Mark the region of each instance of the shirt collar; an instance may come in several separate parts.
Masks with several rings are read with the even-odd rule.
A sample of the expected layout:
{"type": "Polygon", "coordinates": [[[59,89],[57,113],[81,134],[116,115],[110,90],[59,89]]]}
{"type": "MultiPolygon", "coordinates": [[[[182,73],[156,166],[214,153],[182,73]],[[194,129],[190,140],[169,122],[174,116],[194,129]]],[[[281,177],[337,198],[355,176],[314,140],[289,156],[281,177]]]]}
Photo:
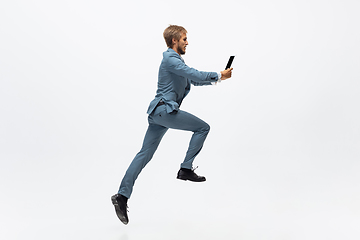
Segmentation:
{"type": "Polygon", "coordinates": [[[166,51],[171,52],[173,52],[177,54],[181,59],[183,62],[184,60],[180,54],[179,54],[171,48],[167,48],[169,49],[166,51]]]}

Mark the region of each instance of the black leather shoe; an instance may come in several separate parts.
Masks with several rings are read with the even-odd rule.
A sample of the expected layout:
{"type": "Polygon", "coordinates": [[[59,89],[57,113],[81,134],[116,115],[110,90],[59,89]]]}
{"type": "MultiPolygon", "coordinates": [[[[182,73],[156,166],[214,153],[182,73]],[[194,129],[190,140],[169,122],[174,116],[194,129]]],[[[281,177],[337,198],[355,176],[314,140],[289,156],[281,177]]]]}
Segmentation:
{"type": "Polygon", "coordinates": [[[127,198],[124,196],[120,194],[116,194],[111,197],[111,200],[115,208],[116,213],[121,222],[127,225],[129,221],[127,214],[127,198]]]}
{"type": "Polygon", "coordinates": [[[199,176],[193,171],[196,169],[188,169],[182,168],[178,171],[177,178],[178,179],[185,180],[185,181],[187,180],[195,182],[201,182],[206,181],[206,178],[203,176],[199,176]]]}

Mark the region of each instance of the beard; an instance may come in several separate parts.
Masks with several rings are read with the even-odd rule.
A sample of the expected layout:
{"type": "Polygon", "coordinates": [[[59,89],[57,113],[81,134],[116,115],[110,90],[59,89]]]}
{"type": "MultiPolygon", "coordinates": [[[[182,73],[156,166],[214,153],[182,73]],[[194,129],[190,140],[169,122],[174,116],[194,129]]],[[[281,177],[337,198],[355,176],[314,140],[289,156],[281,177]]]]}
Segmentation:
{"type": "Polygon", "coordinates": [[[185,51],[179,46],[178,45],[177,50],[181,55],[184,55],[185,53],[185,51]]]}

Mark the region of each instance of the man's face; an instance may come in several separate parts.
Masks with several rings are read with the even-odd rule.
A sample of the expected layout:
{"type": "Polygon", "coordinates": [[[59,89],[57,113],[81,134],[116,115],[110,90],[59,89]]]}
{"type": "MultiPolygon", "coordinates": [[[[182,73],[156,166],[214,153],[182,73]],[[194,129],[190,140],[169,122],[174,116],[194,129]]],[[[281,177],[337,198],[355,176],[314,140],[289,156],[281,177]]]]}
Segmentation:
{"type": "Polygon", "coordinates": [[[187,37],[186,33],[182,33],[182,35],[179,41],[176,41],[177,45],[176,43],[175,46],[174,46],[176,50],[176,52],[180,54],[180,55],[184,55],[186,52],[186,47],[188,44],[187,37]]]}

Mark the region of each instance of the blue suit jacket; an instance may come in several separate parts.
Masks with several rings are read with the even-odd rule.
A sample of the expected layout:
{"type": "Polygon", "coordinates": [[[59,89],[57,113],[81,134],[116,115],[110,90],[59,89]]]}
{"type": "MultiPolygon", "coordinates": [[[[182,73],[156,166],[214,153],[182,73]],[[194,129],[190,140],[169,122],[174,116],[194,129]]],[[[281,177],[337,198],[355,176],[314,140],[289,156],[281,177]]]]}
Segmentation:
{"type": "Polygon", "coordinates": [[[199,71],[193,68],[188,67],[183,60],[180,55],[173,50],[170,48],[163,53],[163,59],[160,66],[159,70],[158,79],[158,86],[157,93],[154,100],[150,104],[147,113],[150,114],[153,112],[160,100],[161,100],[165,103],[167,112],[169,113],[178,110],[185,96],[189,93],[191,84],[196,86],[207,85],[211,85],[211,82],[216,82],[218,79],[218,74],[215,72],[207,72],[199,71]]]}

